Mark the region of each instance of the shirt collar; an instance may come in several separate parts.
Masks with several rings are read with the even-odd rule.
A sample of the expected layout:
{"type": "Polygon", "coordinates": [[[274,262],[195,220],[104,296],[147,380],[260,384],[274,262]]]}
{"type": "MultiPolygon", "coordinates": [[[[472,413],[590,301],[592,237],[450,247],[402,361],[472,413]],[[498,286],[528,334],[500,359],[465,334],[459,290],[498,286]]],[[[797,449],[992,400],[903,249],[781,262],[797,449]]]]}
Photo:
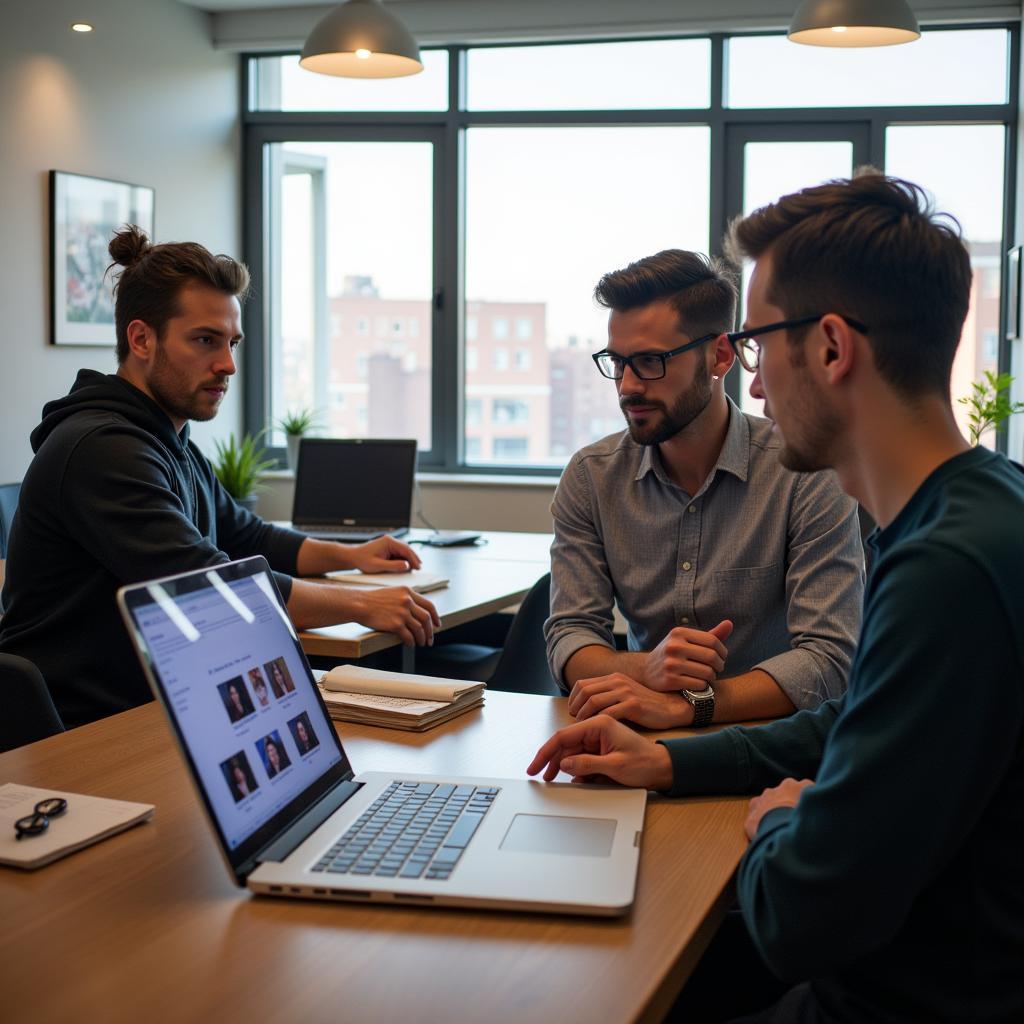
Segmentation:
{"type": "MultiPolygon", "coordinates": [[[[729,422],[726,435],[717,460],[705,484],[710,483],[719,471],[729,472],[744,482],[748,479],[750,456],[750,427],[748,421],[730,397],[726,396],[729,412],[729,422]]],[[[668,483],[656,445],[644,446],[635,480],[639,481],[652,471],[663,483],[668,483]]]]}

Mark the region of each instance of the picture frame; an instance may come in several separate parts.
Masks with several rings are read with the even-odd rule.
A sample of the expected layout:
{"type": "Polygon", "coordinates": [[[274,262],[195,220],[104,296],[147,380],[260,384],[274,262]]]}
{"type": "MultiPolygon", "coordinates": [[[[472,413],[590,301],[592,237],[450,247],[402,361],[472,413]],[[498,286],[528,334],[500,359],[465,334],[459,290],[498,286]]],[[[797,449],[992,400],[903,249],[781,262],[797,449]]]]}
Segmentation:
{"type": "Polygon", "coordinates": [[[1016,246],[1008,250],[1006,268],[1005,301],[1006,316],[1005,323],[1005,336],[1009,339],[1014,340],[1020,337],[1022,324],[1021,319],[1021,262],[1022,247],[1016,246]]]}
{"type": "Polygon", "coordinates": [[[106,271],[111,262],[107,248],[114,233],[127,224],[136,224],[152,239],[154,227],[155,191],[149,187],[55,170],[50,170],[50,221],[51,345],[112,346],[116,343],[112,275],[106,271]]]}

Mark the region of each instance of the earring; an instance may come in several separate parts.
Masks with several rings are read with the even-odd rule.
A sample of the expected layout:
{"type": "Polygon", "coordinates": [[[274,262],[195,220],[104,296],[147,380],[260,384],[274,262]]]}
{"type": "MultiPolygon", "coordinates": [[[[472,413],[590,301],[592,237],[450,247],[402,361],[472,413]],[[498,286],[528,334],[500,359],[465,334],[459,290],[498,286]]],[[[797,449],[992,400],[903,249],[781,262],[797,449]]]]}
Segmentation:
{"type": "Polygon", "coordinates": [[[719,380],[719,375],[712,375],[712,380],[715,381],[719,380]]]}

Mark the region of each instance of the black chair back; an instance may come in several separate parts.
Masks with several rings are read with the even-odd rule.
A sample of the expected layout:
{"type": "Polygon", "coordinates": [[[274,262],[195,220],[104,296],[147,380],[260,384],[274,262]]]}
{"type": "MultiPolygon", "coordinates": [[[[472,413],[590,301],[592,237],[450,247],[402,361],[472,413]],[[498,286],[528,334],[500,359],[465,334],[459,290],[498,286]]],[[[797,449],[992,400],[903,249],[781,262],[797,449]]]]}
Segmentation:
{"type": "Polygon", "coordinates": [[[0,753],[64,731],[64,727],[39,669],[31,662],[16,655],[0,654],[0,753]]]}
{"type": "Polygon", "coordinates": [[[509,630],[500,658],[492,676],[487,681],[487,689],[504,691],[559,696],[560,692],[551,675],[547,660],[543,626],[550,613],[550,573],[545,573],[533,586],[523,600],[509,630]]]}

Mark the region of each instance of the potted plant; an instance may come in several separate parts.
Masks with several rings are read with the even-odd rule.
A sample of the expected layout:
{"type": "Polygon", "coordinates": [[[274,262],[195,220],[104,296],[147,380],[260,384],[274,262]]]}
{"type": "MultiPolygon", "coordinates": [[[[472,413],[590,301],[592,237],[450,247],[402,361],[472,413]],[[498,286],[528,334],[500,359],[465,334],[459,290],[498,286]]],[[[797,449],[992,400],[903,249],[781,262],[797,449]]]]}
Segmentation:
{"type": "Polygon", "coordinates": [[[250,511],[255,511],[260,475],[276,465],[276,461],[266,456],[258,445],[264,431],[260,431],[256,436],[245,434],[239,443],[233,433],[224,441],[215,441],[215,456],[212,463],[215,474],[223,487],[238,503],[250,511]]]}
{"type": "Polygon", "coordinates": [[[1010,388],[1014,378],[1008,373],[995,373],[986,369],[983,380],[972,382],[972,392],[969,396],[958,399],[959,403],[968,407],[968,420],[971,445],[978,445],[982,434],[989,429],[998,429],[1004,421],[1014,414],[1024,411],[1024,402],[1012,402],[1010,398],[1010,388]]]}
{"type": "Polygon", "coordinates": [[[294,412],[289,412],[277,422],[277,426],[286,434],[287,457],[288,467],[293,471],[297,468],[299,444],[302,437],[314,428],[318,421],[318,414],[316,409],[306,407],[294,412]]]}

